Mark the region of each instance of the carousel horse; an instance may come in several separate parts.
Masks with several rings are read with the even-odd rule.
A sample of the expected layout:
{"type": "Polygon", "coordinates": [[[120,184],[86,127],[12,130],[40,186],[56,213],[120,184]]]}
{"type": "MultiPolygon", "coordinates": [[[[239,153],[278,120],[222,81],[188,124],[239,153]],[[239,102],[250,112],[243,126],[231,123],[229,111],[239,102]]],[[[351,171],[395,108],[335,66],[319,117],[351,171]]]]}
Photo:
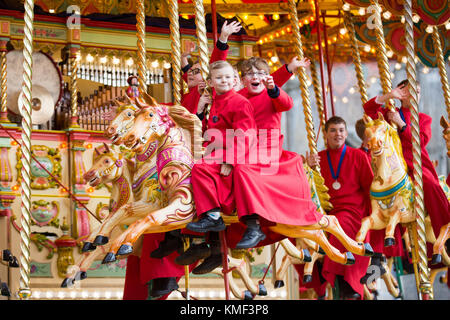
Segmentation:
{"type": "MultiPolygon", "coordinates": [[[[368,231],[372,229],[377,230],[386,229],[385,236],[385,246],[390,246],[395,244],[394,232],[395,228],[398,223],[406,224],[415,221],[415,216],[413,210],[413,188],[411,180],[407,172],[407,167],[403,157],[401,143],[397,131],[386,122],[380,112],[377,119],[373,120],[368,116],[364,115],[363,119],[366,126],[365,135],[368,139],[368,144],[371,151],[372,165],[374,176],[370,190],[372,212],[370,216],[363,218],[361,223],[361,227],[356,236],[356,242],[365,239],[368,231]]],[[[425,223],[426,229],[427,241],[433,244],[433,262],[440,261],[442,255],[444,259],[444,264],[450,262],[449,258],[444,248],[444,243],[449,238],[448,225],[442,227],[438,238],[436,239],[433,233],[428,214],[425,223]]]]}
{"type": "MultiPolygon", "coordinates": [[[[73,285],[75,280],[84,280],[87,276],[87,270],[95,259],[108,252],[108,247],[102,246],[100,250],[94,251],[98,245],[104,244],[105,240],[99,241],[97,237],[100,233],[110,236],[113,230],[117,226],[126,225],[136,221],[139,217],[129,217],[124,210],[120,210],[124,205],[135,200],[135,196],[131,189],[134,164],[131,160],[123,158],[122,153],[117,152],[104,143],[103,148],[98,147],[94,149],[93,166],[82,176],[91,187],[95,187],[102,183],[112,183],[111,196],[109,207],[110,214],[103,220],[101,225],[94,231],[89,236],[84,242],[82,249],[83,255],[75,265],[69,268],[61,287],[65,287],[73,285]]],[[[152,195],[155,200],[158,199],[157,193],[152,195]]]]}
{"type": "MultiPolygon", "coordinates": [[[[130,215],[146,213],[146,217],[132,224],[111,246],[111,250],[105,258],[105,262],[114,261],[116,254],[121,255],[127,254],[132,251],[133,243],[144,233],[155,232],[155,230],[168,231],[183,227],[188,222],[192,220],[194,211],[191,188],[189,179],[194,157],[201,155],[201,131],[200,122],[197,117],[191,114],[182,106],[160,106],[152,99],[136,113],[133,124],[123,139],[124,143],[130,150],[139,154],[144,154],[151,144],[156,144],[155,151],[157,155],[158,180],[162,193],[167,200],[164,208],[156,209],[144,203],[131,203],[126,206],[126,210],[130,211],[130,215]]],[[[344,264],[351,264],[355,262],[352,253],[371,256],[373,252],[369,244],[357,243],[345,234],[337,220],[334,216],[324,216],[319,223],[309,226],[292,226],[279,224],[271,227],[272,231],[294,238],[306,238],[318,243],[321,247],[334,261],[344,264]],[[343,244],[349,252],[343,253],[330,245],[324,231],[334,234],[343,244]]],[[[299,251],[298,256],[302,255],[299,251]]]]}
{"type": "Polygon", "coordinates": [[[443,129],[443,136],[446,141],[447,151],[447,156],[450,157],[450,125],[448,121],[442,116],[440,120],[440,123],[443,129]]]}

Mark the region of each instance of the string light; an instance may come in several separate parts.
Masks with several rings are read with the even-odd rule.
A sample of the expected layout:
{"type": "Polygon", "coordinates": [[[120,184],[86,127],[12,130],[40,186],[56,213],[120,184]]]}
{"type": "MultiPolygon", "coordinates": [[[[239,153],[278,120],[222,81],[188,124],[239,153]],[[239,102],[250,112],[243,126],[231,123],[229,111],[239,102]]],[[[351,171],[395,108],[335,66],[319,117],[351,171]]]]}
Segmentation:
{"type": "Polygon", "coordinates": [[[414,23],[418,23],[420,20],[420,19],[419,15],[415,14],[414,14],[412,18],[412,19],[414,23]]]}
{"type": "Polygon", "coordinates": [[[279,20],[280,18],[279,14],[275,13],[277,14],[273,14],[272,17],[273,20],[279,20]]]}
{"type": "Polygon", "coordinates": [[[383,14],[383,17],[388,20],[390,19],[392,15],[391,12],[387,11],[386,10],[383,14]]]}
{"type": "Polygon", "coordinates": [[[346,3],[345,2],[342,8],[344,11],[350,11],[350,4],[346,3]]]}
{"type": "Polygon", "coordinates": [[[425,31],[428,33],[432,33],[433,31],[433,27],[429,25],[429,26],[426,27],[425,31]]]}

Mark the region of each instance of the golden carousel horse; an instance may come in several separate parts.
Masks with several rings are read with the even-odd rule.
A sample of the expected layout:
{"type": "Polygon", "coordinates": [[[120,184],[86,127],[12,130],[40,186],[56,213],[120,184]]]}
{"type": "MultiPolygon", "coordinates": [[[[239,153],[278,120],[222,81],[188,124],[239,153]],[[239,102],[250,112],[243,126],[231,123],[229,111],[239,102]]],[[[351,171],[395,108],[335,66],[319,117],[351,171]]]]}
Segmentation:
{"type": "MultiPolygon", "coordinates": [[[[407,172],[407,167],[403,157],[401,143],[397,131],[385,121],[381,113],[378,113],[378,119],[373,120],[365,114],[363,119],[366,126],[365,135],[368,139],[368,144],[371,151],[372,165],[374,176],[370,192],[372,211],[371,215],[362,219],[361,227],[356,236],[356,242],[365,239],[368,231],[372,229],[377,230],[386,229],[385,238],[385,246],[390,246],[395,244],[394,231],[398,223],[404,224],[415,221],[415,216],[413,210],[413,193],[411,180],[407,172]]],[[[439,237],[436,239],[432,230],[428,214],[425,223],[427,241],[433,244],[433,260],[438,259],[442,255],[445,264],[449,264],[450,260],[443,245],[448,238],[448,225],[441,228],[439,237]]]]}
{"type": "MultiPolygon", "coordinates": [[[[170,106],[158,105],[153,98],[144,96],[146,105],[137,105],[142,108],[135,114],[134,122],[122,139],[125,145],[138,156],[146,153],[149,147],[155,144],[155,151],[157,158],[158,181],[164,201],[160,209],[146,203],[138,202],[129,203],[123,208],[133,216],[147,215],[134,223],[111,244],[110,251],[105,258],[104,263],[114,261],[116,255],[124,255],[132,252],[133,245],[142,234],[147,233],[168,231],[184,227],[193,218],[194,210],[190,180],[190,171],[196,154],[196,158],[201,156],[202,152],[201,126],[197,116],[190,114],[183,106],[170,106]]],[[[305,238],[316,242],[334,261],[344,264],[351,264],[355,262],[352,252],[359,255],[372,255],[372,249],[369,244],[357,243],[345,234],[337,220],[334,216],[324,216],[319,223],[309,226],[292,226],[279,224],[270,228],[275,232],[294,238],[305,238]],[[334,234],[349,252],[343,253],[330,245],[324,231],[334,234]]],[[[298,251],[296,256],[300,258],[304,254],[298,251]]]]}

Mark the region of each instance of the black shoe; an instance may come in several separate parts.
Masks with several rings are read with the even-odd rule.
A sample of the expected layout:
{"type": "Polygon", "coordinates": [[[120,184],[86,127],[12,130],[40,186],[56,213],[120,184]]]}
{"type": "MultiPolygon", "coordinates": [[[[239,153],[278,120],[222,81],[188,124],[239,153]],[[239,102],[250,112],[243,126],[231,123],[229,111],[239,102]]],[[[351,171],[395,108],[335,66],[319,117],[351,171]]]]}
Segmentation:
{"type": "Polygon", "coordinates": [[[186,228],[191,231],[203,233],[211,231],[217,232],[225,230],[226,226],[221,216],[219,219],[213,219],[206,214],[201,219],[196,222],[191,222],[186,225],[186,228]]]}
{"type": "Polygon", "coordinates": [[[179,287],[178,285],[175,277],[170,277],[168,278],[159,278],[153,279],[153,284],[151,292],[151,297],[160,297],[168,294],[173,291],[178,289],[179,287]]]}
{"type": "Polygon", "coordinates": [[[183,243],[181,239],[168,233],[166,233],[165,238],[164,240],[160,242],[159,247],[152,252],[151,251],[150,257],[153,258],[157,259],[161,259],[171,254],[177,250],[181,249],[183,247],[183,243]]]}
{"type": "Polygon", "coordinates": [[[266,238],[266,236],[261,230],[259,226],[255,227],[247,227],[246,231],[245,231],[244,235],[235,248],[238,249],[246,249],[255,247],[258,243],[266,238]]]}
{"type": "Polygon", "coordinates": [[[344,299],[345,300],[360,300],[361,298],[360,294],[359,294],[355,292],[351,293],[344,294],[343,300],[344,299]]]}
{"type": "Polygon", "coordinates": [[[191,272],[196,275],[209,273],[212,271],[216,268],[222,265],[222,255],[220,254],[212,254],[207,258],[199,265],[191,272]]]}
{"type": "Polygon", "coordinates": [[[211,251],[210,246],[206,243],[204,242],[200,244],[191,244],[189,248],[183,253],[180,256],[176,257],[175,262],[176,263],[180,265],[189,265],[194,263],[199,260],[204,259],[211,255],[211,251]]]}

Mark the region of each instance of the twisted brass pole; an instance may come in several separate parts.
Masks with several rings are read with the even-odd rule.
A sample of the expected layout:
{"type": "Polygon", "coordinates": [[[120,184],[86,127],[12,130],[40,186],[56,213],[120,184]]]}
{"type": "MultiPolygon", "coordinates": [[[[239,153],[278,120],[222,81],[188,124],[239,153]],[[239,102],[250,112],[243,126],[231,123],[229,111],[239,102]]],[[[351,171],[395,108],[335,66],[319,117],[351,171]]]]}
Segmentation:
{"type": "Polygon", "coordinates": [[[418,263],[420,284],[419,289],[424,300],[432,299],[432,286],[430,283],[430,273],[428,267],[426,239],[424,201],[422,173],[421,145],[419,121],[418,101],[416,75],[414,39],[414,27],[412,17],[412,0],[404,0],[405,34],[407,57],[406,71],[409,84],[409,89],[411,96],[410,102],[412,143],[414,187],[414,210],[416,219],[418,238],[418,263]]]}
{"type": "Polygon", "coordinates": [[[361,58],[358,47],[354,25],[351,13],[345,10],[344,15],[344,21],[346,28],[349,33],[350,42],[352,50],[352,56],[356,74],[358,85],[359,90],[361,97],[362,105],[368,101],[367,89],[363,72],[361,58]]]}
{"type": "Polygon", "coordinates": [[[438,26],[434,26],[433,29],[433,35],[432,33],[434,43],[434,47],[436,51],[437,64],[439,69],[439,74],[440,74],[443,93],[446,106],[447,114],[447,118],[450,119],[450,91],[448,79],[445,62],[443,52],[438,26]]]}
{"type": "Polygon", "coordinates": [[[145,33],[145,5],[144,0],[137,0],[136,5],[136,17],[137,21],[136,25],[137,33],[137,68],[139,89],[141,93],[147,92],[146,77],[147,77],[146,62],[146,56],[145,33]]]}
{"type": "Polygon", "coordinates": [[[78,121],[78,76],[79,62],[76,53],[76,49],[72,48],[70,60],[71,78],[71,113],[70,128],[79,128],[78,121]]]}
{"type": "Polygon", "coordinates": [[[322,97],[322,93],[320,83],[319,84],[318,71],[315,62],[314,56],[314,52],[311,44],[307,42],[305,45],[306,49],[306,54],[311,61],[310,68],[311,75],[315,96],[316,103],[320,120],[322,133],[324,141],[324,145],[326,146],[325,130],[325,126],[326,120],[324,107],[322,97]]]}
{"type": "Polygon", "coordinates": [[[32,63],[33,41],[33,36],[34,0],[26,0],[24,4],[25,13],[24,16],[24,36],[23,41],[24,45],[23,54],[24,58],[23,65],[23,82],[21,95],[23,104],[19,106],[22,119],[22,132],[21,137],[22,141],[21,146],[22,155],[21,159],[22,163],[21,175],[22,179],[21,186],[22,190],[21,195],[21,229],[20,233],[21,241],[20,245],[21,249],[20,264],[19,298],[23,300],[27,299],[31,296],[30,283],[30,260],[31,207],[31,176],[30,172],[31,162],[31,133],[32,125],[31,114],[32,110],[31,106],[32,94],[32,63]]]}
{"type": "MultiPolygon", "coordinates": [[[[318,154],[317,148],[314,127],[311,110],[309,94],[308,89],[306,72],[304,68],[298,68],[298,74],[300,85],[303,107],[304,114],[307,133],[308,144],[311,154],[318,154]]],[[[295,50],[297,55],[299,59],[303,59],[304,55],[303,51],[297,11],[296,4],[295,0],[289,0],[289,13],[290,13],[292,29],[295,40],[295,50]]],[[[320,173],[320,167],[316,166],[315,170],[320,173]]]]}
{"type": "MultiPolygon", "coordinates": [[[[382,90],[384,95],[391,91],[392,87],[391,76],[389,67],[388,58],[386,52],[386,47],[381,16],[381,8],[377,0],[371,0],[371,3],[376,9],[374,13],[376,19],[375,28],[374,30],[376,35],[377,51],[377,62],[379,71],[382,90]]],[[[394,110],[395,108],[393,103],[390,98],[384,105],[390,110],[394,110]]]]}
{"type": "Polygon", "coordinates": [[[172,63],[173,91],[174,100],[174,104],[181,104],[181,50],[179,25],[178,0],[169,0],[168,6],[169,8],[170,32],[171,45],[172,53],[171,51],[172,63]]]}
{"type": "MultiPolygon", "coordinates": [[[[199,0],[194,0],[195,12],[195,19],[197,34],[199,53],[199,60],[200,68],[203,80],[206,82],[206,79],[209,72],[208,44],[205,17],[203,2],[199,0]]],[[[210,105],[208,105],[205,110],[205,117],[209,118],[210,105]]]]}
{"type": "Polygon", "coordinates": [[[0,97],[1,101],[0,118],[0,122],[9,122],[8,118],[7,117],[7,67],[6,48],[3,50],[1,50],[0,55],[0,71],[1,73],[0,78],[1,76],[0,83],[1,86],[0,91],[1,89],[0,97]]]}

